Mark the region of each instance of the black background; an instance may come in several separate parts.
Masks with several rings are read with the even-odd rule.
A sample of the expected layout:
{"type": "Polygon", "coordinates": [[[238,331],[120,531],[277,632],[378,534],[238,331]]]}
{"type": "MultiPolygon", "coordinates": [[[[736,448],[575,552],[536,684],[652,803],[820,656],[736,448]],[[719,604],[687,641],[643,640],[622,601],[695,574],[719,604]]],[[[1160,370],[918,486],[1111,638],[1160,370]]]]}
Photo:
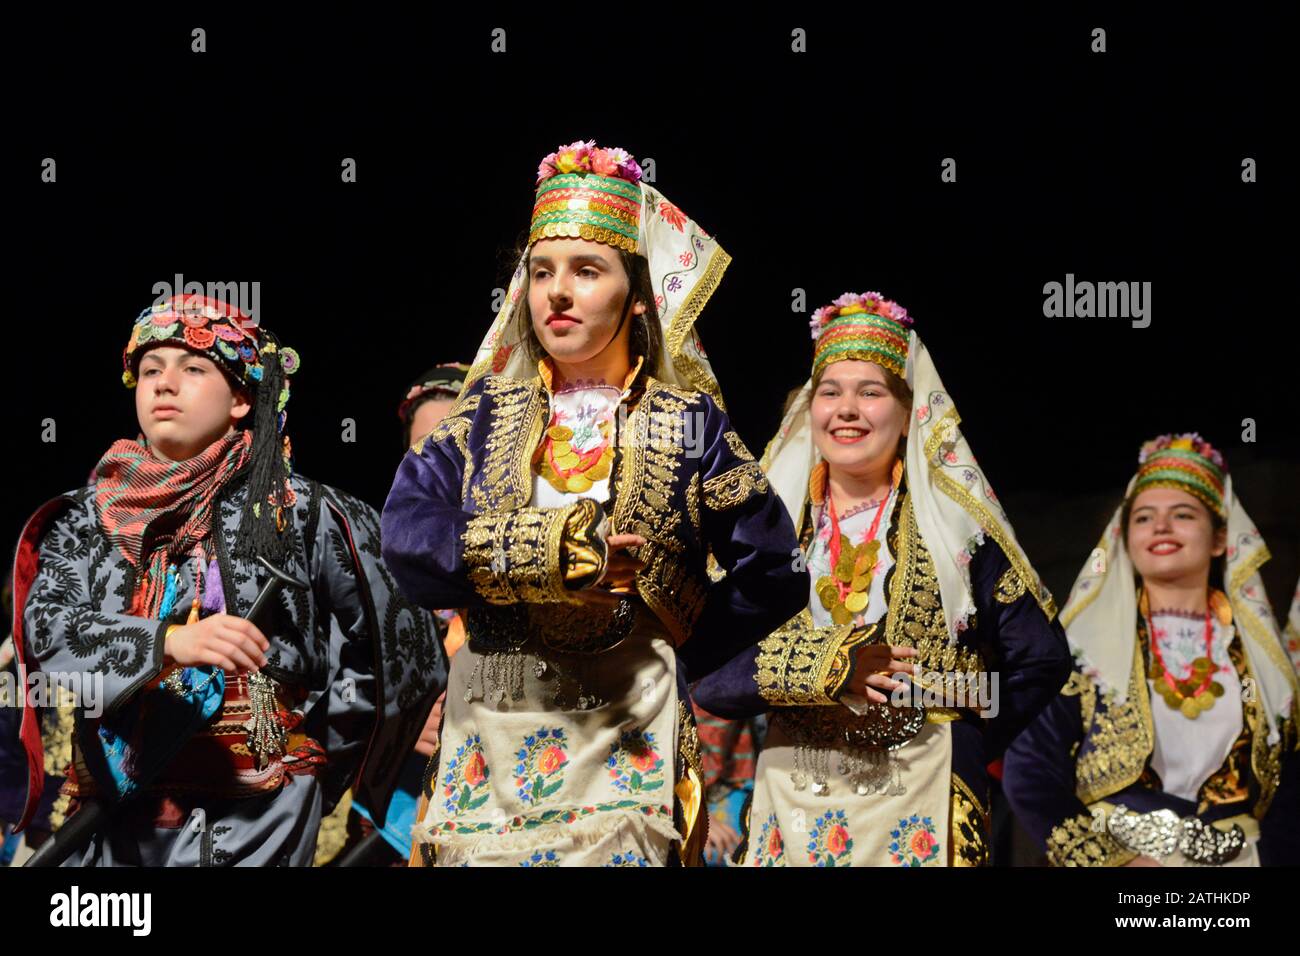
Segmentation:
{"type": "Polygon", "coordinates": [[[1282,97],[1287,27],[1276,14],[1239,5],[1186,6],[1137,18],[1116,6],[1047,5],[958,12],[910,3],[905,11],[740,8],[725,16],[683,7],[550,6],[360,17],[355,10],[277,18],[172,12],[131,21],[50,11],[12,30],[6,74],[5,173],[8,462],[1,532],[9,542],[40,501],[80,483],[113,439],[136,434],[131,394],[120,386],[120,350],[158,280],[261,281],[262,320],[303,356],[288,413],[298,470],[382,505],[401,450],[396,406],[414,375],[438,361],[469,360],[491,319],[492,294],[511,268],[508,253],[528,223],[537,160],[561,143],[587,137],[656,160],[658,189],[717,237],[735,260],[698,325],[741,435],[760,450],[776,427],[784,394],[806,378],[812,355],[805,314],[791,314],[791,289],[805,288],[810,311],[847,290],[876,289],[909,308],[964,419],[963,428],[1034,561],[1061,601],[1133,470],[1139,443],[1160,432],[1197,429],[1226,453],[1241,494],[1275,553],[1265,579],[1282,615],[1300,569],[1293,345],[1294,180],[1279,142],[1295,118],[1282,97]],[[1152,324],[1043,318],[1043,283],[1077,279],[1152,282],[1152,324]],[[1241,160],[1258,160],[1259,183],[1241,183],[1241,160]],[[808,30],[808,54],[790,52],[794,27],[808,30]],[[1107,29],[1107,53],[1090,53],[1092,28],[1107,29]],[[957,183],[940,182],[942,158],[957,159],[957,183]],[[506,29],[507,53],[490,52],[491,28],[506,29]],[[207,29],[207,53],[190,52],[194,26],[207,29]],[[342,158],[357,160],[357,183],[340,182],[342,158]],[[57,183],[39,180],[45,156],[57,159],[57,183]],[[356,443],[341,441],[344,418],[356,420],[356,443]],[[45,418],[57,422],[57,442],[40,440],[45,418]],[[1245,418],[1256,421],[1257,442],[1242,443],[1245,418]]]}

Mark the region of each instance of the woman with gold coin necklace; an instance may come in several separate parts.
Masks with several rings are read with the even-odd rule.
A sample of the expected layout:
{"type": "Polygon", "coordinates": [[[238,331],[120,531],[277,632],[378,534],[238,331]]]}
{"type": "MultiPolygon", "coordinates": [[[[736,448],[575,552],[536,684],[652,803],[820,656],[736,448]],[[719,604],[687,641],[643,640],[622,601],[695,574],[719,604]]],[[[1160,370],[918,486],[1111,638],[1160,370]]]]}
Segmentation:
{"type": "Polygon", "coordinates": [[[710,712],[733,719],[771,710],[771,728],[759,760],[738,863],[759,866],[979,865],[989,862],[987,764],[1056,692],[1069,670],[1068,654],[1047,593],[1039,583],[959,429],[956,411],[905,309],[875,293],[848,293],[816,312],[811,324],[816,346],[811,379],[794,398],[762,464],[797,525],[811,578],[809,606],[769,637],[693,687],[694,700],[710,712]]]}
{"type": "Polygon", "coordinates": [[[1062,616],[1077,666],[1059,696],[1012,746],[1005,761],[1004,788],[1024,827],[1042,843],[1053,865],[1250,865],[1300,862],[1300,791],[1283,771],[1296,746],[1296,673],[1282,642],[1258,572],[1270,554],[1235,493],[1222,455],[1197,434],[1156,437],[1142,446],[1136,475],[1073,589],[1062,616]]]}

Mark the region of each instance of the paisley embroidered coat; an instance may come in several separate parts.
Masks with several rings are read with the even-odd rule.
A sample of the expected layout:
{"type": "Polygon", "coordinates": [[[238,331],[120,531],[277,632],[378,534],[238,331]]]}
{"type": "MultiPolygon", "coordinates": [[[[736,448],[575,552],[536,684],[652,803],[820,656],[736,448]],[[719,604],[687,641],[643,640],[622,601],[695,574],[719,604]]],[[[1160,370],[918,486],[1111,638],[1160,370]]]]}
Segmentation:
{"type": "MultiPolygon", "coordinates": [[[[296,504],[289,512],[290,556],[284,571],[311,585],[306,592],[286,587],[262,630],[270,642],[264,674],[305,694],[302,732],[321,745],[325,760],[317,775],[326,812],[350,784],[370,807],[382,808],[446,679],[447,661],[429,614],[407,603],[381,559],[379,519],[373,508],[335,489],[295,475],[296,504]]],[[[164,621],[126,614],[133,594],[135,569],[99,528],[92,489],[82,488],[49,501],[26,524],[16,556],[14,597],[16,643],[23,647],[24,668],[81,675],[83,687],[94,677],[103,680],[102,717],[77,716],[76,739],[94,749],[99,722],[109,721],[162,674],[164,634],[170,625],[184,622],[196,589],[189,569],[183,569],[177,611],[164,621]]],[[[268,573],[231,556],[247,483],[238,474],[218,494],[213,527],[226,613],[246,616],[268,573]]],[[[34,710],[25,709],[23,737],[30,763],[28,815],[40,794],[41,762],[34,710]]],[[[315,844],[315,829],[293,837],[294,842],[315,844]]],[[[168,856],[145,857],[174,863],[168,856]]]]}

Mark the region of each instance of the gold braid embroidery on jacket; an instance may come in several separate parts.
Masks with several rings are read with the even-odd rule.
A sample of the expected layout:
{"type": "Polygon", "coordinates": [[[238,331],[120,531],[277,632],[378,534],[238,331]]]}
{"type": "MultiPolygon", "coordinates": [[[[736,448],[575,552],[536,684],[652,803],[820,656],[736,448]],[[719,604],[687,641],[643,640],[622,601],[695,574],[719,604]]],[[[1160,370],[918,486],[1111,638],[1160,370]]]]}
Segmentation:
{"type": "Polygon", "coordinates": [[[757,462],[750,461],[737,466],[704,482],[703,487],[705,505],[714,511],[724,511],[739,505],[756,495],[765,494],[769,489],[768,481],[757,462]]]}
{"type": "Polygon", "coordinates": [[[1120,703],[1112,696],[1104,711],[1096,707],[1097,688],[1086,677],[1087,688],[1079,692],[1083,718],[1084,740],[1092,746],[1078,757],[1075,770],[1077,796],[1084,804],[1090,804],[1129,786],[1141,777],[1153,748],[1154,734],[1148,690],[1145,681],[1146,668],[1140,642],[1136,642],[1126,701],[1120,703]]]}
{"type": "Polygon", "coordinates": [[[1062,867],[1105,866],[1120,866],[1134,859],[1138,855],[1133,851],[1123,848],[1105,828],[1102,817],[1095,817],[1090,813],[1082,813],[1065,820],[1051,831],[1046,843],[1046,855],[1050,865],[1062,867]]]}
{"type": "Polygon", "coordinates": [[[733,454],[742,461],[747,462],[756,460],[752,454],[738,434],[733,430],[727,430],[723,437],[733,454]]]}
{"type": "Polygon", "coordinates": [[[463,537],[465,545],[464,556],[470,582],[488,603],[498,605],[525,603],[567,602],[575,599],[565,585],[561,551],[569,517],[580,506],[575,504],[566,508],[522,508],[502,514],[481,515],[470,519],[463,537]]]}
{"type": "Polygon", "coordinates": [[[775,706],[792,707],[810,705],[829,705],[838,703],[831,693],[838,693],[848,676],[851,651],[865,641],[870,631],[859,631],[855,636],[852,624],[817,627],[807,608],[760,642],[755,679],[760,695],[775,706]]]}
{"type": "MultiPolygon", "coordinates": [[[[701,401],[697,394],[648,379],[643,397],[629,418],[630,435],[621,437],[622,457],[617,476],[618,485],[613,524],[616,533],[634,533],[646,538],[647,544],[634,550],[634,556],[645,563],[636,578],[638,593],[670,632],[677,645],[685,641],[707,598],[706,584],[695,570],[681,560],[686,548],[678,536],[683,513],[670,505],[686,449],[681,442],[652,440],[652,427],[661,429],[664,421],[681,417],[690,405],[701,401]]],[[[687,488],[687,517],[699,537],[698,511],[692,512],[687,488]]]]}
{"type": "Polygon", "coordinates": [[[477,482],[471,489],[473,508],[479,513],[500,512],[523,507],[531,500],[532,486],[530,462],[545,425],[544,413],[546,402],[539,380],[526,381],[491,375],[485,380],[483,392],[493,400],[482,468],[477,482]]]}
{"type": "Polygon", "coordinates": [[[990,850],[988,836],[990,829],[989,815],[982,802],[968,785],[954,772],[951,776],[951,801],[950,828],[952,852],[950,865],[958,867],[970,867],[987,866],[990,861],[990,850]]]}
{"type": "Polygon", "coordinates": [[[917,527],[910,494],[900,496],[887,538],[890,553],[896,556],[889,596],[885,641],[889,645],[913,647],[919,652],[915,663],[924,671],[939,671],[947,673],[983,673],[984,665],[979,652],[950,641],[933,560],[917,527]]]}
{"type": "Polygon", "coordinates": [[[1013,604],[1025,593],[1027,589],[1025,584],[1013,567],[1008,567],[999,578],[994,589],[994,597],[1001,604],[1013,604]]]}

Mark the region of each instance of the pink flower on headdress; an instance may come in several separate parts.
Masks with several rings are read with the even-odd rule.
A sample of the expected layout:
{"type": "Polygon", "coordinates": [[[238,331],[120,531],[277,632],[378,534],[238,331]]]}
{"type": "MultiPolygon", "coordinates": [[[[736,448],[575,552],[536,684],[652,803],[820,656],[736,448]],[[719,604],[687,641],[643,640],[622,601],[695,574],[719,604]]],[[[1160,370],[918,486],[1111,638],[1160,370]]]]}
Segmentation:
{"type": "Polygon", "coordinates": [[[630,182],[635,183],[639,183],[643,175],[643,171],[635,159],[628,155],[627,158],[619,162],[619,172],[621,177],[630,182]]]}
{"type": "Polygon", "coordinates": [[[839,308],[835,305],[824,306],[816,310],[810,320],[810,326],[813,340],[817,339],[825,325],[833,318],[839,314],[839,308]]]}
{"type": "Polygon", "coordinates": [[[848,306],[860,304],[860,298],[858,294],[849,292],[841,295],[833,301],[833,305],[840,308],[848,306]]]}
{"type": "Polygon", "coordinates": [[[591,152],[590,165],[592,172],[604,176],[615,176],[618,169],[618,163],[613,159],[608,150],[602,149],[596,149],[591,152]]]}
{"type": "Polygon", "coordinates": [[[537,181],[539,183],[557,174],[557,170],[553,161],[556,154],[550,154],[542,160],[538,168],[537,181]]]}
{"type": "Polygon", "coordinates": [[[578,141],[560,148],[555,155],[554,164],[558,171],[562,173],[567,173],[590,169],[590,161],[591,153],[595,146],[594,140],[590,141],[578,141]]]}

